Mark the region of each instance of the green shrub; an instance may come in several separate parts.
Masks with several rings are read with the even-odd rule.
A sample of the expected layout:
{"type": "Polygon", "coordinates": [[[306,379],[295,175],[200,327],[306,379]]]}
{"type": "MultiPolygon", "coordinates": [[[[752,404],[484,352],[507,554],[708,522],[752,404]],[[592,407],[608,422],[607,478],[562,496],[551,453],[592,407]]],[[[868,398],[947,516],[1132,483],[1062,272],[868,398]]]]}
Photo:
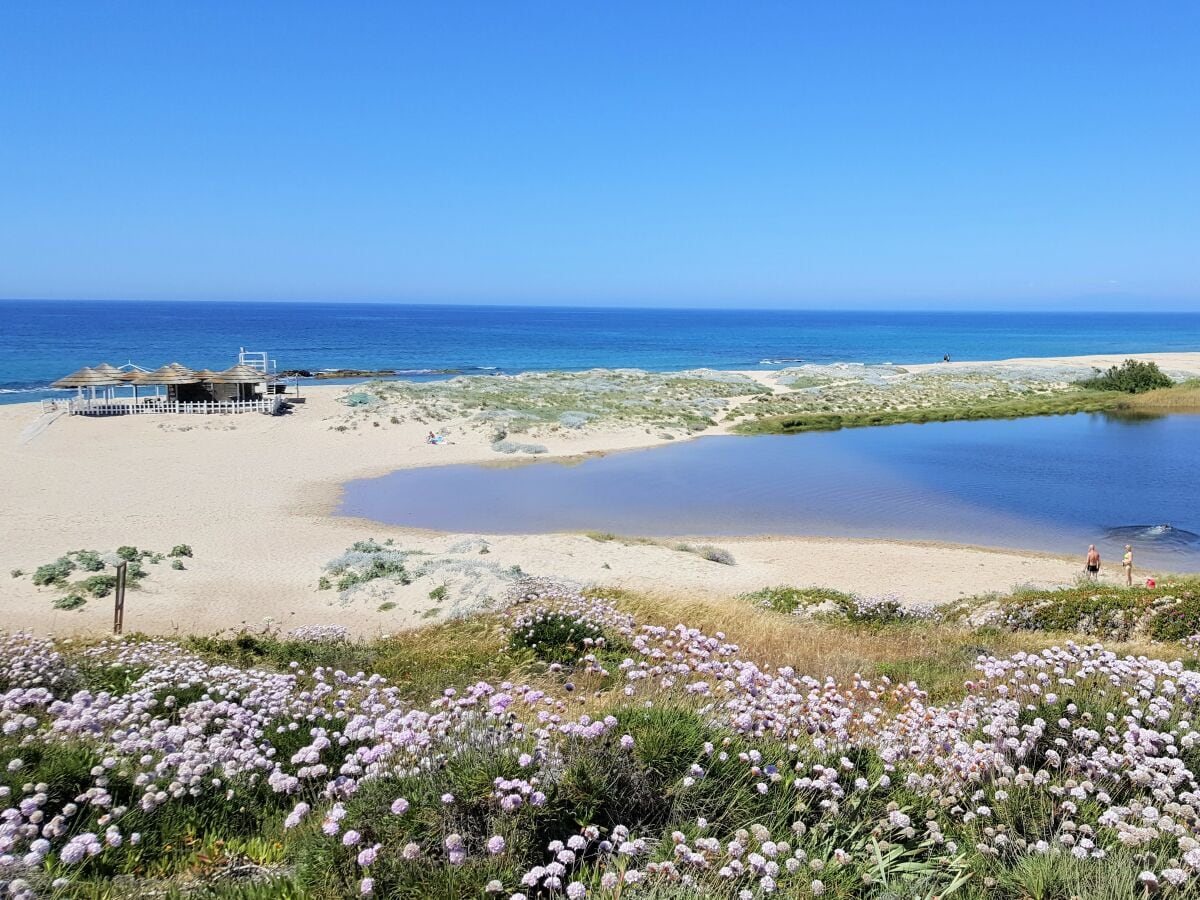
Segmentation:
{"type": "Polygon", "coordinates": [[[172,560],[171,568],[174,570],[184,570],[185,567],[181,559],[177,558],[172,560]]]}
{"type": "Polygon", "coordinates": [[[98,572],[104,570],[105,564],[99,553],[93,550],[80,550],[75,552],[71,555],[79,568],[85,571],[94,572],[98,572]]]}
{"type": "Polygon", "coordinates": [[[317,584],[318,590],[327,590],[332,588],[332,584],[328,577],[324,576],[320,576],[317,584]]]}
{"type": "Polygon", "coordinates": [[[1152,639],[1166,641],[1179,641],[1200,631],[1200,594],[1187,593],[1179,597],[1176,602],[1159,610],[1151,615],[1147,624],[1147,630],[1152,639]]]}
{"type": "Polygon", "coordinates": [[[60,585],[65,583],[68,576],[76,567],[74,562],[67,557],[63,556],[51,563],[43,564],[36,569],[32,577],[33,584],[37,586],[60,585]]]}
{"type": "Polygon", "coordinates": [[[800,609],[820,605],[829,601],[839,605],[851,600],[851,595],[833,589],[817,587],[811,588],[800,588],[782,585],[773,587],[765,587],[756,591],[742,594],[737,598],[778,612],[790,614],[800,609]]]}
{"type": "Polygon", "coordinates": [[[56,598],[52,604],[56,609],[67,610],[75,610],[84,606],[87,602],[85,598],[79,594],[72,593],[56,598]]]}
{"type": "Polygon", "coordinates": [[[126,545],[119,547],[116,551],[116,555],[122,559],[131,562],[138,560],[141,554],[139,550],[133,546],[126,545]]]}
{"type": "Polygon", "coordinates": [[[431,590],[428,595],[429,599],[439,602],[446,599],[448,592],[447,586],[443,584],[436,587],[431,590]]]}
{"type": "Polygon", "coordinates": [[[386,612],[396,608],[398,604],[393,601],[385,601],[378,606],[378,611],[382,612],[386,612]]]}
{"type": "Polygon", "coordinates": [[[1172,379],[1161,371],[1155,362],[1143,362],[1127,358],[1121,366],[1114,366],[1096,377],[1082,381],[1082,385],[1095,390],[1116,391],[1134,394],[1141,393],[1160,388],[1171,387],[1174,383],[1172,379]]]}
{"type": "Polygon", "coordinates": [[[116,585],[118,578],[114,575],[102,574],[89,577],[78,583],[79,588],[97,598],[105,597],[112,592],[116,585]]]}

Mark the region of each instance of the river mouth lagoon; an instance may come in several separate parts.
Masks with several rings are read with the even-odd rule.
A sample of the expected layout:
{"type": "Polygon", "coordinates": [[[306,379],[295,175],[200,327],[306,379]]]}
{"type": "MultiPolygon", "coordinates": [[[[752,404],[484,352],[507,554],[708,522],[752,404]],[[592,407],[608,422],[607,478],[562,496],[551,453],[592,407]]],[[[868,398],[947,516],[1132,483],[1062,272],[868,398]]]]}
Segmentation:
{"type": "Polygon", "coordinates": [[[1081,555],[1092,542],[1114,566],[1126,543],[1133,545],[1138,563],[1180,571],[1200,571],[1200,479],[1196,466],[1200,416],[1129,417],[1104,414],[1077,414],[1006,421],[945,422],[794,435],[706,437],[658,448],[569,461],[538,461],[514,465],[457,465],[405,470],[347,483],[338,513],[405,527],[472,533],[532,533],[576,531],[647,537],[686,536],[810,535],[947,542],[1081,555]]]}

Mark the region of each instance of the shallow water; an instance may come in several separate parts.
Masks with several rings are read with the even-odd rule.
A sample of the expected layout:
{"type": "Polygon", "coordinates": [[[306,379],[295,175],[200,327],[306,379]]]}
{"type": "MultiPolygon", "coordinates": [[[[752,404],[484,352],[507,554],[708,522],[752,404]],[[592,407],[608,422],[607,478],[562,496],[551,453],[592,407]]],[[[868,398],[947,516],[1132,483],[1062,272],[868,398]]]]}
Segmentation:
{"type": "Polygon", "coordinates": [[[820,535],[944,541],[1079,554],[1095,542],[1108,563],[1118,563],[1123,543],[1134,544],[1137,564],[1200,572],[1200,415],[1129,420],[1095,413],[1056,417],[881,427],[787,436],[712,437],[656,449],[615,454],[570,465],[545,460],[515,467],[455,466],[409,470],[347,484],[340,513],[399,525],[459,532],[506,533],[593,530],[629,535],[820,535]]]}

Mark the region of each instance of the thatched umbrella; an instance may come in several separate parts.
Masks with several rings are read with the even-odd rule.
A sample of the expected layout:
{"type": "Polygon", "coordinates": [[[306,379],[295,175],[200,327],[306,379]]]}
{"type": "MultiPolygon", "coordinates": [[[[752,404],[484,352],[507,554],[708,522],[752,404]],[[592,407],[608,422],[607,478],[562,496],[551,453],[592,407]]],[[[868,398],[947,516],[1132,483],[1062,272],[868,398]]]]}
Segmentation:
{"type": "Polygon", "coordinates": [[[217,373],[210,380],[215,384],[234,384],[239,385],[238,391],[239,399],[244,399],[247,392],[247,386],[262,383],[267,380],[266,375],[261,371],[245,364],[239,364],[217,373]]]}
{"type": "Polygon", "coordinates": [[[91,399],[95,399],[95,388],[115,386],[122,383],[119,378],[88,367],[85,367],[52,383],[51,387],[62,388],[77,388],[82,396],[83,388],[89,388],[91,399]]]}
{"type": "Polygon", "coordinates": [[[85,367],[52,383],[53,388],[76,388],[100,386],[104,386],[114,383],[113,380],[89,367],[85,367]]]}
{"type": "Polygon", "coordinates": [[[175,385],[196,383],[199,379],[195,373],[178,364],[173,364],[168,366],[164,366],[152,372],[143,375],[142,384],[175,385]]]}
{"type": "Polygon", "coordinates": [[[266,375],[261,371],[245,364],[238,364],[228,369],[214,374],[211,379],[213,383],[232,384],[247,384],[258,383],[266,381],[266,375]]]}
{"type": "Polygon", "coordinates": [[[121,370],[105,362],[93,367],[92,371],[100,373],[119,380],[124,374],[121,370]]]}

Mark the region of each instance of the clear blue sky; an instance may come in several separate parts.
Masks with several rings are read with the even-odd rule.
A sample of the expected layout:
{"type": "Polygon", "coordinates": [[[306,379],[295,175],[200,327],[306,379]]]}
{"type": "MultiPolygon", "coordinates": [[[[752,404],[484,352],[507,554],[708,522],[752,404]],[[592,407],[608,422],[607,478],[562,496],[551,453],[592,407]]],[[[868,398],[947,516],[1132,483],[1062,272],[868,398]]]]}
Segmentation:
{"type": "Polygon", "coordinates": [[[475,3],[53,2],[14,0],[0,6],[0,297],[390,300],[408,301],[858,307],[1152,306],[1200,309],[1200,3],[933,3],[479,2],[475,3]]]}

